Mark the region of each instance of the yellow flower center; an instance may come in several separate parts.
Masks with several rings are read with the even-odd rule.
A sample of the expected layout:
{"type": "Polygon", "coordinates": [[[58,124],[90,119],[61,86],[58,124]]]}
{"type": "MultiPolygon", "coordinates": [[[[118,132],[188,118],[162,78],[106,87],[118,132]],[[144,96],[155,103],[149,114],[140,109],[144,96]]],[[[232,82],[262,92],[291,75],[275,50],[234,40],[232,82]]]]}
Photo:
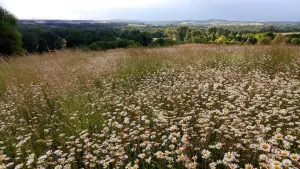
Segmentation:
{"type": "Polygon", "coordinates": [[[276,165],[280,165],[280,162],[276,161],[274,161],[273,164],[276,165]]]}
{"type": "Polygon", "coordinates": [[[277,169],[281,169],[280,165],[275,165],[275,167],[273,168],[277,169]]]}

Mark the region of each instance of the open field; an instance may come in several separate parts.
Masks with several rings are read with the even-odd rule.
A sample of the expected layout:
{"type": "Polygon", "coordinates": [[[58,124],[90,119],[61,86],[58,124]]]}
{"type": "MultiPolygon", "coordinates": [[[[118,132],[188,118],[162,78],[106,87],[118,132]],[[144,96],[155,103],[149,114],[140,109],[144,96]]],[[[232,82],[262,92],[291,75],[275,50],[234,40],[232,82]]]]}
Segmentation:
{"type": "Polygon", "coordinates": [[[279,33],[285,35],[296,34],[300,34],[300,32],[287,32],[283,33],[279,33]]]}
{"type": "Polygon", "coordinates": [[[106,168],[171,168],[234,169],[238,168],[295,169],[300,168],[300,47],[294,46],[203,45],[186,45],[162,48],[118,49],[98,52],[72,51],[67,50],[55,53],[16,58],[0,62],[0,168],[106,168]]]}

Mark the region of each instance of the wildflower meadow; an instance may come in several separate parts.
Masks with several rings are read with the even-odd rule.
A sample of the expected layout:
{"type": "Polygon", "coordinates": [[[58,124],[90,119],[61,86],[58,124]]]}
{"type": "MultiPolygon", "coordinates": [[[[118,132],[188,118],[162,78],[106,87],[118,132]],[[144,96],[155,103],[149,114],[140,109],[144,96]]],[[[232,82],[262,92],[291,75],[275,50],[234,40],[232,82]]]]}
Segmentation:
{"type": "Polygon", "coordinates": [[[103,168],[114,169],[184,169],[241,169],[295,169],[300,168],[300,47],[279,45],[270,46],[226,45],[203,45],[189,44],[185,45],[160,48],[117,49],[97,52],[90,51],[68,50],[40,55],[34,55],[3,60],[0,64],[0,168],[51,169],[103,168]]]}

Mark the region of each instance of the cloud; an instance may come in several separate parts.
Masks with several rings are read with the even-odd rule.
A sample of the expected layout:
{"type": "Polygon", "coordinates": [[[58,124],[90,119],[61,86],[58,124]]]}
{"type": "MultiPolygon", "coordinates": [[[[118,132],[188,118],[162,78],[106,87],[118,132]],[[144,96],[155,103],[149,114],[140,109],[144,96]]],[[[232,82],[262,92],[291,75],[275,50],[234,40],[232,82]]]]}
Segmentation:
{"type": "Polygon", "coordinates": [[[257,21],[269,21],[290,20],[292,21],[299,20],[300,12],[297,8],[300,4],[300,1],[296,0],[0,0],[0,3],[19,18],[32,19],[92,19],[99,20],[103,19],[154,20],[176,20],[191,19],[195,20],[210,19],[246,20],[257,21]]]}

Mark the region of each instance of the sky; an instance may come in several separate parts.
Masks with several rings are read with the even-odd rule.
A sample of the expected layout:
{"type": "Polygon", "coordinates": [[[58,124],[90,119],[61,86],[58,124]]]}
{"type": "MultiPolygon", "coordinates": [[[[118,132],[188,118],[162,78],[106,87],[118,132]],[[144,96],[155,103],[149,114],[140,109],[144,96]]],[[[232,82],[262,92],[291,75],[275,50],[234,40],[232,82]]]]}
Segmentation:
{"type": "Polygon", "coordinates": [[[222,19],[234,21],[300,21],[300,0],[0,0],[0,5],[8,10],[20,19],[58,19],[81,20],[103,20],[116,19],[129,20],[152,21],[177,20],[197,20],[218,19],[222,19]]]}

